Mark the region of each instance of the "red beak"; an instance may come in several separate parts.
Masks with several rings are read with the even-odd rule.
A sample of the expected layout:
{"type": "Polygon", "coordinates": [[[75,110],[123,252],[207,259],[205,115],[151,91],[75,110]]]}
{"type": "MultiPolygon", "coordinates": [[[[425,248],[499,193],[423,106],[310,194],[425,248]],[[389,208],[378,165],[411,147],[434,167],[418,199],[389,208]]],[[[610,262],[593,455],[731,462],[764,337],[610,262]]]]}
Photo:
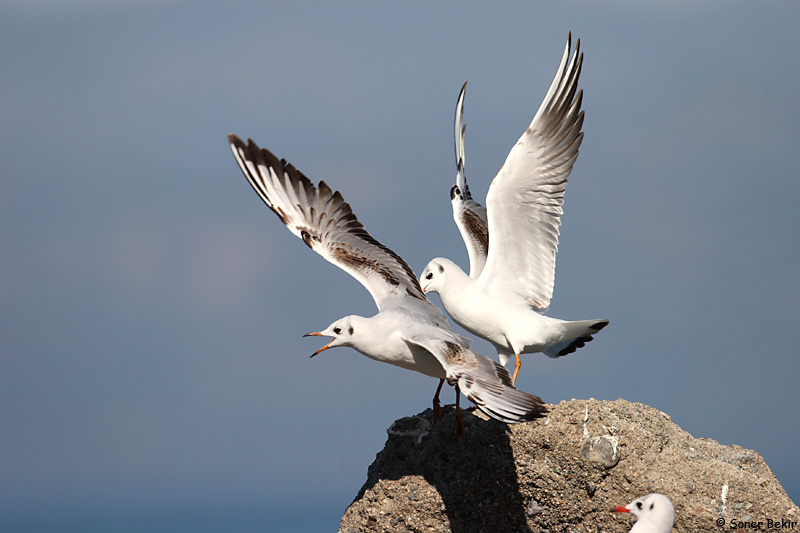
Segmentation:
{"type": "Polygon", "coordinates": [[[623,506],[619,506],[613,509],[612,508],[612,512],[618,512],[616,513],[623,512],[629,513],[630,511],[630,510],[623,506]]]}
{"type": "MultiPolygon", "coordinates": [[[[331,343],[333,342],[333,340],[327,344],[320,349],[313,353],[310,357],[313,357],[317,355],[323,351],[329,348],[331,343]]],[[[312,336],[327,336],[320,332],[313,332],[303,335],[303,337],[312,336]]]]}

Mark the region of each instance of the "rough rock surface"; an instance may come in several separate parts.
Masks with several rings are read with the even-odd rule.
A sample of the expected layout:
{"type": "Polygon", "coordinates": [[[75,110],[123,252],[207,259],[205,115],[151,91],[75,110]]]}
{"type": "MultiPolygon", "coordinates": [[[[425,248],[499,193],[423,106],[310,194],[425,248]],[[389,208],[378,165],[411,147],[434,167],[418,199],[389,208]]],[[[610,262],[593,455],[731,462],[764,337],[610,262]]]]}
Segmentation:
{"type": "Polygon", "coordinates": [[[566,401],[554,406],[545,419],[511,427],[487,418],[479,410],[463,411],[467,437],[455,440],[454,407],[445,407],[443,419],[432,425],[432,410],[396,421],[388,431],[388,441],[367,471],[369,478],[343,516],[339,533],[372,532],[538,532],[536,533],[628,532],[634,520],[631,515],[610,513],[610,509],[653,491],[669,496],[676,509],[675,532],[750,531],[761,521],[761,530],[800,531],[800,509],[792,502],[759,454],[737,446],[724,446],[711,439],[694,438],[671,421],[669,416],[651,407],[621,400],[603,402],[591,399],[566,401]]]}

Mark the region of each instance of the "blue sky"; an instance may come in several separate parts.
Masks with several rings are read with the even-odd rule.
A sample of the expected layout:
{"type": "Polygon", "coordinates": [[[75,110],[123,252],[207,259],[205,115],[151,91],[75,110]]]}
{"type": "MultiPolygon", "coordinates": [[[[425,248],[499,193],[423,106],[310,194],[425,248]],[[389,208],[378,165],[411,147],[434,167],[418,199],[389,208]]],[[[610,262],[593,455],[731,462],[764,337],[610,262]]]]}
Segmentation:
{"type": "MultiPolygon", "coordinates": [[[[467,176],[478,201],[538,106],[557,67],[568,30],[582,39],[585,139],[568,187],[551,315],[569,319],[608,317],[612,323],[591,345],[560,361],[528,355],[517,385],[552,403],[571,398],[625,399],[656,406],[693,435],[751,448],[762,454],[795,502],[800,498],[798,391],[800,324],[800,186],[797,4],[717,2],[528,4],[522,3],[305,4],[16,0],[0,5],[0,314],[0,525],[4,530],[243,531],[279,526],[282,531],[332,531],[361,484],[392,420],[429,408],[436,381],[341,349],[310,359],[320,340],[300,337],[348,314],[372,315],[375,307],[365,289],[293,238],[251,190],[227,148],[226,133],[249,137],[342,192],[369,231],[420,272],[430,258],[445,255],[466,266],[466,252],[451,217],[448,192],[454,175],[452,120],[457,93],[466,79],[467,176]]],[[[476,341],[475,348],[493,357],[490,345],[476,341]]]]}

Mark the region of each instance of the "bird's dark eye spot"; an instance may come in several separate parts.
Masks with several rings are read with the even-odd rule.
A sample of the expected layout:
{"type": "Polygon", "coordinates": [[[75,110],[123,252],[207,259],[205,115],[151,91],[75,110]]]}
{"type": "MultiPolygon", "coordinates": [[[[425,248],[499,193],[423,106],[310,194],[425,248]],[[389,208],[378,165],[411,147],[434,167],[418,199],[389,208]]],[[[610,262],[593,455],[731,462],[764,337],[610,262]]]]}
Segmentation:
{"type": "Polygon", "coordinates": [[[642,509],[643,504],[640,501],[636,503],[637,507],[640,509],[642,509]]]}
{"type": "Polygon", "coordinates": [[[654,507],[654,503],[651,503],[651,504],[649,508],[651,511],[654,507]]]}
{"type": "Polygon", "coordinates": [[[350,335],[352,335],[354,331],[353,327],[350,327],[348,331],[350,335]]]}
{"type": "Polygon", "coordinates": [[[441,273],[445,270],[444,269],[441,265],[438,265],[439,272],[441,273]]]}
{"type": "Polygon", "coordinates": [[[425,277],[427,280],[431,280],[433,276],[433,273],[429,271],[425,277]]]}
{"type": "Polygon", "coordinates": [[[335,330],[333,330],[336,335],[337,333],[337,335],[341,333],[341,328],[337,327],[335,328],[333,329],[335,330]]]}

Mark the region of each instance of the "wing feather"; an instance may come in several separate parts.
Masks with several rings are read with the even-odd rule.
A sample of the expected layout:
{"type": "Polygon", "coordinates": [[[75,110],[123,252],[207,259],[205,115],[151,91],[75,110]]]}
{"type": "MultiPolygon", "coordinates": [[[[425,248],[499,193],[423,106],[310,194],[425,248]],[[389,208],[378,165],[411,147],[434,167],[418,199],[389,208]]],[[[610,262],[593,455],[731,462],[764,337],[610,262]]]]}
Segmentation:
{"type": "Polygon", "coordinates": [[[583,59],[579,39],[570,57],[571,38],[570,34],[556,75],[543,101],[529,126],[512,149],[492,183],[487,195],[488,225],[491,241],[486,263],[480,280],[496,290],[513,292],[522,296],[535,308],[547,309],[553,293],[556,254],[567,179],[577,158],[583,137],[582,90],[577,90],[583,59]]]}
{"type": "Polygon", "coordinates": [[[458,384],[459,388],[473,403],[490,416],[505,423],[519,423],[543,417],[547,412],[547,407],[539,397],[514,388],[510,374],[501,364],[470,350],[462,344],[442,335],[418,335],[405,340],[423,348],[435,356],[445,370],[448,381],[452,384],[458,384]]]}
{"type": "Polygon", "coordinates": [[[280,160],[265,148],[259,148],[250,138],[246,144],[234,134],[229,134],[229,140],[232,152],[244,174],[256,192],[292,233],[301,239],[313,250],[354,277],[368,289],[380,311],[388,305],[389,301],[408,296],[426,301],[416,276],[404,260],[369,234],[338,191],[333,192],[323,180],[316,186],[298,170],[284,160],[280,160]]]}
{"type": "Polygon", "coordinates": [[[457,103],[454,124],[455,149],[457,170],[456,183],[451,189],[450,193],[454,219],[466,245],[470,262],[470,277],[477,278],[481,273],[485,264],[488,251],[489,239],[486,210],[482,205],[473,200],[465,176],[465,156],[464,149],[465,127],[463,123],[465,89],[467,82],[462,87],[457,103]]]}

